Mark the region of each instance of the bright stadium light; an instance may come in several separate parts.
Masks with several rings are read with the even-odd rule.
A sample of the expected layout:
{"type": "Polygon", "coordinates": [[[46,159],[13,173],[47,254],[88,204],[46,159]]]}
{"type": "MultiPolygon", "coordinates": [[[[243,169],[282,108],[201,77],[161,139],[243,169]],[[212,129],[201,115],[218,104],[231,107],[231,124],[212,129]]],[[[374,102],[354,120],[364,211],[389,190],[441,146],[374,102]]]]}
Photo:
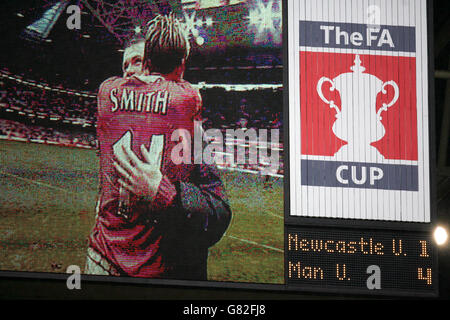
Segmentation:
{"type": "Polygon", "coordinates": [[[439,245],[443,245],[447,242],[448,238],[448,234],[446,229],[440,226],[439,226],[435,228],[434,233],[434,238],[435,242],[439,245]]]}
{"type": "Polygon", "coordinates": [[[204,44],[205,40],[203,37],[200,36],[196,38],[196,41],[197,45],[202,46],[204,44]]]}
{"type": "Polygon", "coordinates": [[[282,21],[282,17],[280,0],[270,0],[265,3],[261,1],[252,9],[249,9],[248,20],[249,28],[253,29],[254,35],[254,42],[255,44],[267,42],[269,40],[276,44],[281,44],[282,38],[281,31],[282,21]]]}
{"type": "Polygon", "coordinates": [[[55,4],[50,8],[44,12],[44,13],[39,19],[35,21],[31,24],[26,27],[24,31],[27,36],[32,39],[36,39],[41,41],[45,41],[51,31],[58,20],[60,16],[67,6],[68,2],[61,1],[55,4]]]}
{"type": "Polygon", "coordinates": [[[196,12],[194,11],[190,14],[184,11],[184,22],[183,22],[186,32],[188,36],[192,36],[195,41],[197,45],[201,46],[205,43],[206,39],[204,37],[200,36],[200,32],[199,29],[202,28],[207,27],[211,27],[213,23],[213,21],[211,17],[207,17],[203,19],[201,18],[197,18],[196,16],[196,12]]]}
{"type": "Polygon", "coordinates": [[[275,30],[275,22],[277,19],[281,19],[281,11],[273,11],[273,0],[267,2],[267,4],[260,2],[254,10],[250,10],[248,18],[249,20],[249,24],[256,27],[258,32],[261,33],[268,29],[269,32],[275,30]]]}
{"type": "Polygon", "coordinates": [[[141,33],[142,30],[140,26],[136,26],[134,29],[134,32],[137,34],[141,33]]]}
{"type": "Polygon", "coordinates": [[[195,26],[198,28],[202,27],[203,23],[204,23],[201,19],[197,19],[195,22],[195,26]]]}
{"type": "Polygon", "coordinates": [[[207,17],[205,21],[205,23],[207,27],[211,27],[213,24],[213,19],[211,17],[207,17]]]}
{"type": "Polygon", "coordinates": [[[195,25],[195,17],[196,13],[195,11],[191,14],[193,15],[190,15],[185,12],[184,13],[184,17],[186,29],[190,31],[191,32],[196,28],[195,25]]]}

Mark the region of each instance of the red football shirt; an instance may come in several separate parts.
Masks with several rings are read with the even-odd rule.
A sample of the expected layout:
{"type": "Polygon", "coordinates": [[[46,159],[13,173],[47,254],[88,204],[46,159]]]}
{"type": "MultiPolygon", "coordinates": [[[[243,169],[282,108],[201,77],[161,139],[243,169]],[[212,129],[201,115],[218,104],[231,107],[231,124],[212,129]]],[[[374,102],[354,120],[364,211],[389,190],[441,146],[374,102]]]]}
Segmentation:
{"type": "Polygon", "coordinates": [[[130,138],[132,149],[141,160],[143,160],[140,149],[142,143],[148,150],[154,136],[163,141],[163,152],[161,171],[171,182],[188,181],[194,164],[174,164],[171,159],[172,149],[181,142],[172,140],[173,130],[182,129],[189,131],[192,143],[194,136],[194,120],[199,120],[201,109],[201,100],[198,90],[186,81],[170,79],[159,75],[142,77],[120,78],[116,77],[106,80],[100,87],[98,98],[97,136],[100,146],[100,190],[97,219],[90,238],[90,245],[128,275],[143,277],[163,277],[170,273],[172,257],[177,248],[168,249],[176,235],[157,218],[157,213],[150,212],[148,203],[120,188],[117,181],[118,175],[113,165],[114,145],[130,138]]]}

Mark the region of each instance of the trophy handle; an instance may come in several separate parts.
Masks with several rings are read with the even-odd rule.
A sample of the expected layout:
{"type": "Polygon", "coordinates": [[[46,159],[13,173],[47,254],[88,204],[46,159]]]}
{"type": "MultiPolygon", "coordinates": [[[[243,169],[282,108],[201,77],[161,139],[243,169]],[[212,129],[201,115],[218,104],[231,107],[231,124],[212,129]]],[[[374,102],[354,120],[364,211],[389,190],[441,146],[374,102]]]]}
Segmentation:
{"type": "Polygon", "coordinates": [[[391,85],[394,89],[394,97],[389,104],[383,103],[382,107],[378,110],[377,115],[380,121],[383,118],[379,115],[384,111],[388,111],[386,110],[394,104],[395,104],[398,99],[399,95],[399,89],[397,84],[393,81],[388,81],[388,82],[383,83],[381,92],[384,94],[387,92],[385,88],[387,85],[391,85]]]}
{"type": "Polygon", "coordinates": [[[330,100],[330,101],[325,98],[322,91],[322,85],[324,82],[328,82],[331,83],[330,91],[334,91],[335,90],[335,86],[334,82],[330,79],[326,77],[321,77],[317,84],[317,88],[316,89],[320,97],[325,103],[329,104],[330,108],[331,108],[335,109],[337,118],[340,113],[340,111],[336,104],[335,104],[333,100],[330,100]]]}

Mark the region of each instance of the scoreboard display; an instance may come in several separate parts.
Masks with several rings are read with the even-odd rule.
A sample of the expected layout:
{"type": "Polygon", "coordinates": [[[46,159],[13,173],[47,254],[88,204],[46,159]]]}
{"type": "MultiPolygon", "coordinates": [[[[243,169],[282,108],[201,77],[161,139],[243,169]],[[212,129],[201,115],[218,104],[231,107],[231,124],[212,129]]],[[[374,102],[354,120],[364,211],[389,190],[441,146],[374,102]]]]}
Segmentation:
{"type": "Polygon", "coordinates": [[[406,292],[417,295],[431,295],[437,290],[437,269],[435,265],[436,251],[428,233],[420,232],[413,233],[409,232],[370,230],[361,231],[341,229],[291,227],[287,229],[286,267],[287,286],[318,288],[326,290],[348,288],[371,292],[381,291],[385,293],[406,292]]]}
{"type": "Polygon", "coordinates": [[[409,1],[393,0],[371,1],[333,0],[301,1],[288,1],[288,34],[289,160],[289,198],[285,218],[285,279],[288,287],[320,291],[386,294],[434,295],[437,291],[437,253],[430,236],[433,217],[431,206],[429,144],[429,27],[427,1],[417,0],[409,1]]]}

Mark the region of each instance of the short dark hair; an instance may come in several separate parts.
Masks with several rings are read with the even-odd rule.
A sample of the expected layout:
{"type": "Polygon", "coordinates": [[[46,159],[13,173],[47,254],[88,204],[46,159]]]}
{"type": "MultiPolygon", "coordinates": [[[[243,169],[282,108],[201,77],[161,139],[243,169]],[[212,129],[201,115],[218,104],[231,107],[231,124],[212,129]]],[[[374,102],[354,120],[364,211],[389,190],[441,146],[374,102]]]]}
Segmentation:
{"type": "Polygon", "coordinates": [[[183,59],[188,59],[190,48],[189,41],[179,20],[174,17],[172,13],[169,15],[158,15],[148,23],[145,35],[145,46],[144,61],[151,69],[150,71],[158,72],[163,74],[167,74],[171,72],[181,65],[183,59]]]}

